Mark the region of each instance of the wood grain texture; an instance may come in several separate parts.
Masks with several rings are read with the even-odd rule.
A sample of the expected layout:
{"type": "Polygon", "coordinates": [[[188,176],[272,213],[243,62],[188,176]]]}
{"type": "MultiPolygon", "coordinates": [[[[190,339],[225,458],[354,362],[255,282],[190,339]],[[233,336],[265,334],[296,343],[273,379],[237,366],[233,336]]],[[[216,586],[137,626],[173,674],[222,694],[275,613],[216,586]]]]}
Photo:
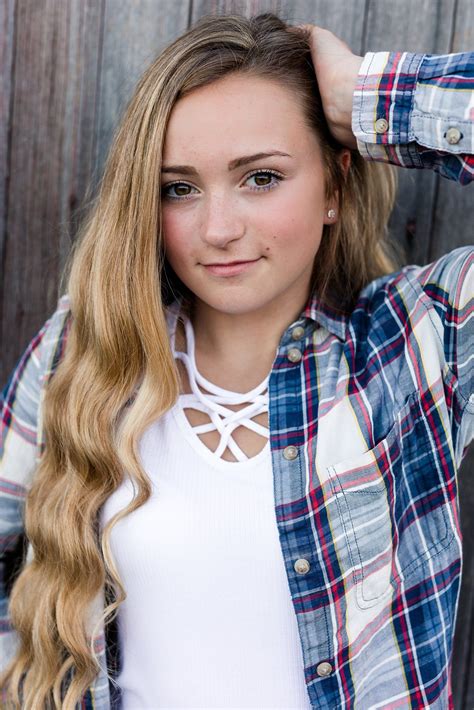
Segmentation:
{"type": "Polygon", "coordinates": [[[140,76],[166,44],[186,30],[188,25],[190,4],[188,0],[142,0],[138,2],[128,2],[124,0],[108,0],[105,4],[104,33],[100,66],[98,79],[99,97],[95,162],[95,172],[97,176],[101,174],[115,129],[140,76]]]}
{"type": "Polygon", "coordinates": [[[460,595],[454,641],[452,668],[452,685],[455,710],[465,710],[474,708],[474,514],[474,446],[472,445],[458,473],[460,513],[463,542],[463,564],[460,595]]]}
{"type": "Polygon", "coordinates": [[[16,18],[12,38],[14,50],[10,74],[11,87],[8,132],[9,181],[6,194],[4,259],[1,284],[2,298],[1,325],[1,371],[4,379],[30,339],[51,313],[56,304],[60,268],[70,247],[68,233],[71,211],[83,196],[83,190],[91,169],[87,146],[94,140],[94,122],[98,40],[100,33],[101,4],[93,0],[80,3],[61,3],[48,0],[33,3],[23,0],[16,0],[16,18]]]}
{"type": "MultiPolygon", "coordinates": [[[[11,105],[10,101],[12,92],[11,84],[12,80],[14,25],[14,0],[8,0],[0,5],[0,65],[3,69],[0,73],[0,208],[0,275],[3,276],[5,269],[5,253],[7,224],[6,220],[8,204],[9,160],[9,131],[11,123],[11,105]]],[[[0,287],[0,315],[2,312],[3,291],[0,287]]],[[[0,353],[2,349],[1,334],[0,328],[0,353]]]]}
{"type": "Polygon", "coordinates": [[[298,0],[291,2],[280,0],[193,0],[192,17],[193,22],[204,15],[213,14],[239,13],[248,17],[265,12],[274,12],[285,21],[293,25],[310,22],[327,28],[336,33],[356,52],[361,52],[366,0],[353,0],[350,4],[343,0],[298,0]]]}

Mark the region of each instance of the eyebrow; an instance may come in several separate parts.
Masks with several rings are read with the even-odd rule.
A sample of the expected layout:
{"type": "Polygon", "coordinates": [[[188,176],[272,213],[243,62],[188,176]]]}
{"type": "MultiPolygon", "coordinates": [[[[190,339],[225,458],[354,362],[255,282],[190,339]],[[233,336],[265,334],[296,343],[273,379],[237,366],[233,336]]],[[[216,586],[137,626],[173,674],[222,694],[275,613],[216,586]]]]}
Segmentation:
{"type": "MultiPolygon", "coordinates": [[[[259,160],[275,156],[292,157],[291,155],[281,151],[274,151],[270,152],[261,152],[251,155],[239,157],[233,160],[228,163],[228,170],[231,171],[237,168],[259,160]]],[[[196,176],[198,173],[194,167],[187,165],[170,165],[168,166],[162,166],[161,171],[163,173],[177,173],[185,175],[191,175],[196,176]]]]}

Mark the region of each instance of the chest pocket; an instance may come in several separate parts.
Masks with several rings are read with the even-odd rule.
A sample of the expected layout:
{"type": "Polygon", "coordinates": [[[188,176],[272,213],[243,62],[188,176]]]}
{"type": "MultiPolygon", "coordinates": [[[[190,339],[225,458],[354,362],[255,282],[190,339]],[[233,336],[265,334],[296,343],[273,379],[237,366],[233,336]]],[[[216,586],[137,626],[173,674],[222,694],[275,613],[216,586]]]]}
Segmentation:
{"type": "Polygon", "coordinates": [[[338,563],[348,591],[354,589],[356,601],[360,608],[372,607],[390,594],[397,581],[411,576],[426,560],[431,559],[448,546],[454,535],[454,524],[449,500],[454,498],[456,478],[451,448],[441,427],[436,442],[423,410],[419,392],[413,392],[399,411],[387,435],[371,449],[354,457],[337,463],[327,468],[332,496],[330,508],[338,563]]]}

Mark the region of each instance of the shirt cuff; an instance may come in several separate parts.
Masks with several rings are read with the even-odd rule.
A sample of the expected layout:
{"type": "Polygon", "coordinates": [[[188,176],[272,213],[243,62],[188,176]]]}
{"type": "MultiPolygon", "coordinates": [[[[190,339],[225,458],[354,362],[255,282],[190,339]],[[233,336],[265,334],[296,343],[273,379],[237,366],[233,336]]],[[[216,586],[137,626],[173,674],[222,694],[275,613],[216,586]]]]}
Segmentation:
{"type": "Polygon", "coordinates": [[[473,53],[461,53],[445,55],[430,55],[405,52],[368,52],[363,58],[353,96],[352,127],[360,153],[366,158],[392,162],[411,167],[423,167],[422,151],[430,150],[453,155],[472,154],[474,147],[473,119],[474,115],[474,97],[472,71],[473,53]]]}
{"type": "Polygon", "coordinates": [[[395,162],[416,167],[423,167],[417,150],[408,151],[408,144],[416,140],[411,121],[413,112],[415,92],[419,72],[425,55],[405,52],[366,52],[360,68],[353,96],[352,129],[357,141],[357,147],[362,156],[372,160],[393,161],[394,146],[404,146],[404,159],[395,162]]]}

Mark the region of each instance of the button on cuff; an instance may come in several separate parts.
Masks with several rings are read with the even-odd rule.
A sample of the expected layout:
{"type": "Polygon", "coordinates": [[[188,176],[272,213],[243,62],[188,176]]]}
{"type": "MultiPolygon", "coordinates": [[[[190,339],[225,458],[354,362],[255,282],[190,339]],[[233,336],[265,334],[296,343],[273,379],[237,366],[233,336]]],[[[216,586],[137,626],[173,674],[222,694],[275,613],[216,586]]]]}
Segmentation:
{"type": "Polygon", "coordinates": [[[444,136],[447,142],[452,145],[456,145],[461,140],[462,136],[461,131],[456,127],[451,127],[445,132],[444,136]]]}
{"type": "Polygon", "coordinates": [[[381,134],[386,133],[389,127],[388,121],[384,118],[380,118],[375,121],[375,129],[376,133],[381,134]]]}

